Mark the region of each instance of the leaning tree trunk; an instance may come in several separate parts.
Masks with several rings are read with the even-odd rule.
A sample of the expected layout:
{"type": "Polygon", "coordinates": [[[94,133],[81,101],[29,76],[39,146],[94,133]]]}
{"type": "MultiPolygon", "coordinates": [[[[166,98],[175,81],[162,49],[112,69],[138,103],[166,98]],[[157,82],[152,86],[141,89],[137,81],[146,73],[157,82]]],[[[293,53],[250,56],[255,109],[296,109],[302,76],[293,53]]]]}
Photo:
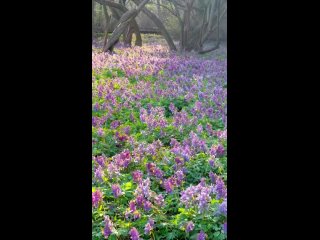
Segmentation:
{"type": "MultiPolygon", "coordinates": [[[[171,37],[163,24],[156,15],[147,9],[148,8],[143,7],[142,11],[151,19],[161,32],[163,36],[167,42],[168,45],[170,50],[175,51],[177,50],[175,46],[171,37]]],[[[137,5],[142,1],[140,0],[133,0],[133,2],[137,5]]]]}
{"type": "Polygon", "coordinates": [[[106,51],[106,47],[108,39],[108,33],[110,28],[111,22],[111,15],[109,15],[107,10],[106,5],[102,5],[103,7],[105,18],[105,36],[104,40],[103,51],[106,51]]]}
{"type": "Polygon", "coordinates": [[[133,9],[126,12],[122,15],[117,26],[114,30],[106,46],[106,50],[107,48],[108,50],[118,41],[120,37],[130,24],[130,23],[138,14],[141,11],[145,4],[146,4],[151,0],[144,0],[138,5],[137,9],[133,9]]]}
{"type": "MultiPolygon", "coordinates": [[[[128,10],[126,7],[118,3],[108,0],[93,0],[95,1],[102,5],[105,5],[109,7],[112,12],[112,16],[119,21],[121,17],[119,13],[117,12],[119,11],[123,13],[127,12],[128,10]]],[[[136,38],[135,45],[138,46],[142,46],[142,39],[138,24],[137,23],[135,19],[133,19],[132,22],[133,27],[136,38]]]]}
{"type": "MultiPolygon", "coordinates": [[[[124,32],[123,32],[122,36],[122,40],[125,46],[129,46],[130,45],[131,47],[131,41],[129,45],[128,40],[129,42],[128,36],[127,36],[130,30],[130,24],[124,32]]],[[[121,0],[119,0],[119,4],[120,4],[125,7],[125,1],[121,0]]]]}
{"type": "MultiPolygon", "coordinates": [[[[132,26],[131,32],[133,30],[136,37],[135,45],[138,46],[142,46],[142,39],[138,24],[137,23],[135,19],[133,19],[131,24],[129,25],[132,26]]],[[[114,8],[116,8],[122,12],[123,13],[127,12],[129,10],[124,6],[125,2],[123,2],[123,5],[115,3],[114,3],[109,6],[111,9],[112,10],[116,12],[118,14],[115,14],[116,19],[119,21],[121,16],[117,12],[114,8]]],[[[130,39],[125,36],[124,35],[124,39],[126,39],[125,43],[129,41],[130,39]]],[[[110,4],[110,1],[106,0],[106,3],[109,4],[110,4]]],[[[131,42],[130,40],[130,44],[131,46],[131,42]]],[[[132,39],[132,34],[131,37],[132,39]]]]}
{"type": "MultiPolygon", "coordinates": [[[[142,46],[142,40],[140,32],[137,24],[134,24],[132,21],[125,32],[124,30],[123,37],[123,41],[125,46],[131,47],[132,41],[133,33],[137,32],[139,34],[135,34],[136,36],[136,46],[142,46]]],[[[126,1],[127,0],[122,0],[121,2],[120,0],[122,6],[125,7],[126,1]]]]}

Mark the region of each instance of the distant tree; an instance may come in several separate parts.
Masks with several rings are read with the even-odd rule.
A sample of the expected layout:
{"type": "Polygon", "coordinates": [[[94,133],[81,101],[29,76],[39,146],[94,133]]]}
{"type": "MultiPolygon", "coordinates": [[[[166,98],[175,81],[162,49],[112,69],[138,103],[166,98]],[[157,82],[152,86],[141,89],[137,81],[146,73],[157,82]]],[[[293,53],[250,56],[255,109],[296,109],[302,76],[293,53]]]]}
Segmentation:
{"type": "MultiPolygon", "coordinates": [[[[179,41],[179,47],[180,51],[195,51],[201,54],[215,50],[219,48],[221,40],[220,27],[220,23],[227,10],[227,0],[137,0],[128,1],[124,0],[119,0],[118,3],[113,0],[93,0],[92,4],[93,8],[93,15],[95,14],[94,9],[94,1],[103,6],[104,16],[105,22],[104,27],[105,35],[103,51],[112,51],[114,46],[119,40],[121,35],[123,35],[123,40],[126,45],[131,46],[132,38],[133,34],[137,35],[135,45],[142,46],[142,40],[139,27],[137,23],[136,18],[141,11],[152,21],[166,41],[170,50],[176,51],[177,49],[170,34],[165,25],[166,20],[163,16],[165,11],[169,19],[175,19],[176,23],[180,30],[178,30],[180,38],[179,41]],[[214,33],[216,43],[211,47],[205,49],[205,44],[214,33]],[[117,22],[109,39],[108,33],[113,19],[117,22]],[[108,8],[112,14],[108,14],[108,8]],[[156,5],[155,7],[151,8],[152,5],[156,5]]],[[[94,24],[94,15],[93,22],[94,24]]]]}

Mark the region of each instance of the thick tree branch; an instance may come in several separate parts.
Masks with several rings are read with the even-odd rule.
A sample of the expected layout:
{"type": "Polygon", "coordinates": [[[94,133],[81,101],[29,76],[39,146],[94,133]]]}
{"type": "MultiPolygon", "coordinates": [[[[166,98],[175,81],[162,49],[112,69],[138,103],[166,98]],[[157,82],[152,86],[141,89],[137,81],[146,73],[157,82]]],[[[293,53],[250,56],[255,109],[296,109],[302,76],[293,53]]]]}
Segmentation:
{"type": "Polygon", "coordinates": [[[119,38],[124,32],[130,24],[131,21],[134,20],[134,19],[143,8],[145,4],[146,4],[151,0],[144,0],[138,5],[137,9],[132,9],[124,13],[121,17],[119,21],[119,23],[114,30],[106,46],[106,50],[107,48],[108,50],[117,42],[119,38]]]}
{"type": "MultiPolygon", "coordinates": [[[[171,37],[163,24],[155,14],[150,11],[145,7],[143,7],[142,10],[154,23],[159,29],[166,40],[169,46],[170,50],[175,51],[177,50],[175,46],[171,37]]],[[[133,2],[137,5],[142,1],[140,0],[133,0],[133,2]]]]}
{"type": "MultiPolygon", "coordinates": [[[[102,5],[108,6],[111,10],[113,14],[113,17],[119,21],[121,17],[115,10],[116,9],[124,13],[128,11],[128,9],[124,6],[118,3],[113,2],[109,0],[93,0],[95,1],[102,5]]],[[[142,39],[138,24],[137,23],[135,19],[133,19],[132,22],[132,26],[134,30],[134,32],[136,36],[136,40],[135,45],[138,46],[142,46],[142,39]]]]}

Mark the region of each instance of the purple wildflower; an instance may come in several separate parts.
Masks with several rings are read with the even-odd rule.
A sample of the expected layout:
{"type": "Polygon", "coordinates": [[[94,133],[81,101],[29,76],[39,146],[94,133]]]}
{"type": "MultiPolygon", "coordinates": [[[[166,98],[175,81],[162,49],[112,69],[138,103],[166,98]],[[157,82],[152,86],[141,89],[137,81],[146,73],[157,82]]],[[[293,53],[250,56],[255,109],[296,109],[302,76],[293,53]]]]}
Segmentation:
{"type": "Polygon", "coordinates": [[[199,134],[203,132],[203,128],[201,124],[199,124],[197,128],[197,131],[199,134]]]}
{"type": "Polygon", "coordinates": [[[130,230],[129,235],[130,233],[131,240],[139,240],[139,233],[135,227],[134,227],[130,230]]]}
{"type": "Polygon", "coordinates": [[[126,135],[129,135],[130,133],[130,126],[128,126],[123,129],[123,130],[126,135]]]}
{"type": "Polygon", "coordinates": [[[152,228],[153,226],[154,228],[154,220],[151,218],[149,218],[148,222],[152,228]]]}
{"type": "Polygon", "coordinates": [[[103,197],[103,194],[99,189],[93,192],[92,193],[92,204],[94,207],[98,207],[99,203],[101,202],[103,197]]]}
{"type": "Polygon", "coordinates": [[[170,103],[169,108],[170,111],[174,114],[177,110],[174,104],[172,103],[170,103]]]}
{"type": "Polygon", "coordinates": [[[102,167],[106,166],[105,165],[105,157],[103,156],[97,156],[97,157],[93,159],[102,167]]]}
{"type": "Polygon", "coordinates": [[[227,215],[227,200],[225,200],[219,205],[218,212],[218,213],[223,215],[227,215]]]}
{"type": "Polygon", "coordinates": [[[154,224],[154,220],[151,218],[150,218],[145,226],[145,234],[147,235],[151,234],[149,233],[153,230],[154,224]]]}
{"type": "Polygon", "coordinates": [[[184,179],[185,175],[184,177],[184,174],[182,170],[177,170],[179,171],[176,171],[175,175],[177,182],[178,185],[180,185],[184,179]]]}
{"type": "Polygon", "coordinates": [[[119,176],[120,175],[120,171],[119,166],[117,166],[114,162],[110,162],[112,163],[109,163],[107,167],[108,171],[109,177],[112,178],[116,176],[119,176]]]}
{"type": "Polygon", "coordinates": [[[173,118],[173,125],[176,127],[181,127],[185,125],[189,125],[190,121],[188,117],[187,111],[186,113],[183,109],[181,112],[176,112],[173,118]]]}
{"type": "Polygon", "coordinates": [[[134,218],[134,220],[136,220],[140,218],[141,217],[141,213],[140,215],[139,210],[138,212],[137,210],[133,212],[134,218]]]}
{"type": "Polygon", "coordinates": [[[150,201],[144,201],[143,206],[144,206],[144,210],[146,211],[150,211],[151,209],[152,204],[151,203],[150,201]]]}
{"type": "Polygon", "coordinates": [[[201,230],[197,237],[197,240],[205,240],[206,237],[204,232],[201,230]]]}
{"type": "Polygon", "coordinates": [[[148,223],[145,225],[145,233],[146,235],[150,235],[151,230],[153,229],[151,225],[148,223]]]}
{"type": "Polygon", "coordinates": [[[159,206],[163,206],[164,204],[164,199],[162,195],[163,194],[161,194],[157,195],[154,199],[155,204],[157,204],[159,206]]]}
{"type": "Polygon", "coordinates": [[[143,175],[144,174],[140,171],[139,170],[132,172],[133,181],[137,183],[137,184],[140,183],[141,183],[143,175]]]}
{"type": "Polygon", "coordinates": [[[163,174],[162,170],[161,170],[158,168],[156,168],[154,173],[157,178],[162,179],[163,178],[163,174]]]}
{"type": "Polygon", "coordinates": [[[193,230],[195,225],[194,224],[192,221],[189,221],[186,226],[186,232],[189,232],[193,230]]]}
{"type": "Polygon", "coordinates": [[[110,219],[109,216],[105,216],[105,221],[104,219],[105,225],[103,233],[105,238],[108,238],[109,236],[112,232],[113,224],[110,219]]]}
{"type": "Polygon", "coordinates": [[[172,182],[170,178],[163,181],[165,182],[163,184],[165,189],[167,193],[172,193],[172,192],[174,188],[174,184],[173,186],[172,182]]]}
{"type": "Polygon", "coordinates": [[[226,221],[223,225],[223,230],[226,235],[227,233],[227,223],[226,221]]]}
{"type": "Polygon", "coordinates": [[[211,136],[215,133],[214,132],[211,125],[208,123],[207,122],[206,129],[210,136],[211,136]]]}
{"type": "Polygon", "coordinates": [[[97,181],[103,182],[104,173],[101,166],[99,165],[96,169],[94,173],[94,176],[97,181]]]}
{"type": "Polygon", "coordinates": [[[223,156],[224,152],[224,147],[220,144],[218,145],[213,145],[210,150],[210,154],[213,156],[219,157],[223,156]]]}
{"type": "Polygon", "coordinates": [[[116,165],[120,168],[125,168],[129,166],[127,165],[129,165],[131,161],[131,158],[130,151],[127,149],[125,150],[119,154],[115,155],[113,158],[116,165]]]}
{"type": "Polygon", "coordinates": [[[111,123],[110,125],[111,129],[115,129],[120,126],[121,122],[120,124],[120,121],[116,120],[112,122],[111,123]]]}
{"type": "Polygon", "coordinates": [[[184,164],[184,160],[182,158],[178,157],[176,157],[175,160],[176,164],[179,165],[183,165],[184,164]]]}
{"type": "Polygon", "coordinates": [[[143,195],[138,195],[136,198],[136,204],[140,207],[143,205],[144,199],[143,195]]]}
{"type": "Polygon", "coordinates": [[[124,142],[128,140],[129,137],[127,135],[119,133],[120,132],[116,132],[115,135],[116,139],[120,142],[124,142]]]}
{"type": "Polygon", "coordinates": [[[194,107],[195,110],[197,111],[201,111],[202,107],[202,103],[200,101],[196,101],[194,107]]]}
{"type": "Polygon", "coordinates": [[[148,174],[153,175],[154,175],[155,170],[156,166],[154,163],[147,163],[146,165],[148,173],[148,174]]]}
{"type": "Polygon", "coordinates": [[[97,133],[97,134],[99,137],[103,137],[105,133],[103,129],[102,128],[98,128],[97,133]]]}
{"type": "Polygon", "coordinates": [[[122,196],[122,192],[120,186],[117,184],[113,184],[112,187],[112,191],[115,198],[118,198],[121,194],[122,196]]]}
{"type": "Polygon", "coordinates": [[[180,145],[178,141],[176,139],[172,138],[171,137],[170,146],[172,147],[179,146],[180,145]]]}
{"type": "Polygon", "coordinates": [[[211,118],[213,118],[213,112],[214,112],[213,108],[208,108],[207,111],[207,115],[211,118]]]}
{"type": "Polygon", "coordinates": [[[129,203],[129,207],[131,212],[132,212],[136,211],[136,207],[134,199],[133,201],[132,199],[129,203]]]}
{"type": "Polygon", "coordinates": [[[211,199],[210,195],[211,191],[211,189],[207,188],[202,188],[200,194],[199,194],[197,199],[199,203],[198,202],[199,213],[203,213],[208,207],[208,203],[209,203],[211,199]]]}
{"type": "Polygon", "coordinates": [[[220,143],[217,148],[216,152],[218,156],[222,156],[224,153],[224,148],[220,143]]]}
{"type": "Polygon", "coordinates": [[[189,187],[185,190],[181,192],[181,196],[180,201],[187,207],[185,208],[196,207],[199,211],[199,213],[202,213],[207,210],[209,202],[211,201],[212,187],[208,187],[206,186],[204,181],[202,181],[196,186],[191,186],[189,187]]]}
{"type": "Polygon", "coordinates": [[[216,187],[217,197],[218,199],[225,198],[227,195],[227,190],[223,181],[221,178],[217,178],[216,181],[216,187]]]}
{"type": "Polygon", "coordinates": [[[138,192],[142,192],[142,193],[146,199],[147,198],[150,196],[150,185],[151,183],[149,178],[146,179],[141,182],[136,190],[138,192]]]}
{"type": "Polygon", "coordinates": [[[206,178],[201,178],[200,183],[201,186],[204,187],[206,186],[206,178]]]}
{"type": "Polygon", "coordinates": [[[215,164],[215,158],[213,155],[209,160],[209,165],[213,168],[215,164]]]}
{"type": "Polygon", "coordinates": [[[214,185],[216,183],[217,175],[215,173],[211,172],[209,172],[209,176],[211,180],[211,181],[214,185]]]}
{"type": "Polygon", "coordinates": [[[222,130],[224,131],[217,131],[217,133],[216,134],[219,139],[226,139],[227,137],[227,130],[222,130]]]}
{"type": "Polygon", "coordinates": [[[96,102],[93,107],[94,111],[99,111],[100,107],[98,102],[96,102]]]}

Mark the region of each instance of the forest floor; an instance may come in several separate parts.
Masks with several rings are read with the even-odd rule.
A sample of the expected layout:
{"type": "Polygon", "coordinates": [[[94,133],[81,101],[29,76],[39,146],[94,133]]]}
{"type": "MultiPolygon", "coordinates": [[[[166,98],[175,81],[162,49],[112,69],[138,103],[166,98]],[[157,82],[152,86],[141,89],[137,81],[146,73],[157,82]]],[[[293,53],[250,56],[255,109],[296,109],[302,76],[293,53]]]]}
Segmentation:
{"type": "MultiPolygon", "coordinates": [[[[167,44],[165,40],[161,35],[151,34],[142,34],[143,45],[156,45],[167,46],[167,44]]],[[[211,58],[215,58],[219,56],[222,57],[226,57],[227,55],[227,45],[225,41],[224,41],[220,43],[220,48],[212,52],[201,55],[194,53],[183,53],[186,55],[197,55],[200,57],[211,58]]],[[[93,47],[94,51],[95,51],[102,48],[103,44],[103,37],[100,37],[95,39],[93,43],[93,47]]],[[[204,49],[208,49],[215,45],[215,41],[209,41],[211,42],[206,42],[204,45],[204,49]]],[[[174,43],[177,47],[177,49],[179,45],[179,41],[174,41],[174,43]]],[[[115,46],[120,47],[123,45],[119,43],[115,46]]],[[[133,43],[135,40],[133,36],[133,38],[133,43]]]]}

